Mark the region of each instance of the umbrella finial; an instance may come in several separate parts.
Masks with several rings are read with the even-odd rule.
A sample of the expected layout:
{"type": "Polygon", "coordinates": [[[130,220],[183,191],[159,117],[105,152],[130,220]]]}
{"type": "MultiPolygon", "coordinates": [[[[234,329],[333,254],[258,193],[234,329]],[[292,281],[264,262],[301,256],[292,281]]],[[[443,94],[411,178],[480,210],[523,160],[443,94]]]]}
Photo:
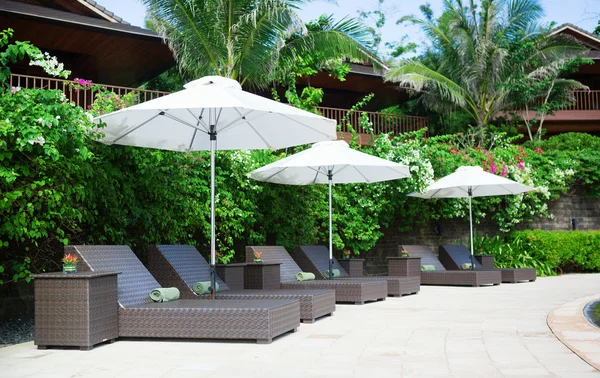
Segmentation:
{"type": "Polygon", "coordinates": [[[225,88],[237,90],[242,90],[241,84],[235,80],[229,78],[218,76],[206,76],[199,79],[190,82],[184,85],[184,88],[189,89],[202,86],[218,86],[222,88],[225,88]]]}

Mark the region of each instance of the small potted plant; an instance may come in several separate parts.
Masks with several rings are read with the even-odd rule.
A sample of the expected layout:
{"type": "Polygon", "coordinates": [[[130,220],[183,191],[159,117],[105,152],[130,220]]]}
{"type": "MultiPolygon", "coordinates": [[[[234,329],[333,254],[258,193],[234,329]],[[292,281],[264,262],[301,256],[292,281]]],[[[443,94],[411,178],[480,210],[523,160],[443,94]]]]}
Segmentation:
{"type": "Polygon", "coordinates": [[[409,255],[405,249],[403,248],[401,248],[399,252],[400,252],[400,257],[409,257],[409,255]]]}
{"type": "Polygon", "coordinates": [[[351,251],[348,249],[344,249],[343,252],[343,258],[346,259],[350,259],[351,257],[351,251]]]}
{"type": "Polygon", "coordinates": [[[76,255],[72,254],[65,254],[62,260],[63,264],[63,273],[66,274],[72,274],[77,272],[77,266],[78,258],[76,255]]]}
{"type": "Polygon", "coordinates": [[[262,252],[256,251],[254,253],[254,263],[262,263],[262,252]]]}

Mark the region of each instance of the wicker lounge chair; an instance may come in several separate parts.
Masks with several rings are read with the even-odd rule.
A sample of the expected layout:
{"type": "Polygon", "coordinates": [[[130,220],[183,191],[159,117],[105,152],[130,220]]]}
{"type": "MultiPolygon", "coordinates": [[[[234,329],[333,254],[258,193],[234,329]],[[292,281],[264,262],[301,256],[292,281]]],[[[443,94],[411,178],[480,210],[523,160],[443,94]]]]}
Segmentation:
{"type": "MultiPolygon", "coordinates": [[[[159,245],[149,247],[148,258],[148,269],[162,286],[176,287],[180,290],[182,298],[195,299],[207,296],[198,296],[192,289],[195,282],[204,281],[210,281],[210,266],[194,246],[188,245],[159,245]]],[[[332,315],[335,310],[335,290],[231,290],[221,278],[217,275],[217,281],[219,285],[219,290],[216,295],[216,299],[226,299],[230,300],[253,299],[257,300],[270,299],[279,299],[300,300],[300,317],[302,322],[311,323],[318,318],[328,315],[332,315]]]]}
{"type": "MultiPolygon", "coordinates": [[[[463,263],[471,263],[470,251],[464,245],[443,245],[439,247],[439,259],[446,269],[451,270],[460,270],[463,263]]],[[[536,280],[536,270],[533,268],[503,268],[499,269],[489,268],[484,268],[475,257],[473,260],[475,270],[495,270],[501,272],[502,282],[505,283],[532,282],[536,280]]]]}
{"type": "Polygon", "coordinates": [[[150,290],[161,287],[128,246],[86,246],[66,246],[64,251],[80,255],[78,269],[84,271],[122,271],[118,277],[119,337],[175,338],[255,340],[259,343],[270,343],[274,337],[297,329],[300,323],[300,306],[297,300],[180,300],[162,303],[153,303],[149,297],[150,290]]]}
{"type": "Polygon", "coordinates": [[[302,270],[300,268],[284,247],[276,246],[248,246],[246,249],[246,262],[252,262],[254,257],[254,252],[262,252],[262,260],[266,263],[280,263],[280,276],[282,289],[334,289],[336,294],[336,303],[346,303],[363,304],[370,301],[378,301],[385,300],[387,296],[387,284],[382,281],[371,281],[371,282],[351,280],[324,280],[304,281],[300,282],[296,280],[296,274],[302,270]]]}
{"type": "Polygon", "coordinates": [[[436,271],[428,271],[420,272],[422,285],[464,286],[471,286],[476,287],[484,285],[497,285],[501,283],[501,273],[498,271],[468,271],[464,270],[458,271],[452,271],[446,270],[432,250],[428,246],[414,245],[405,245],[398,247],[403,249],[412,257],[421,257],[421,265],[433,265],[436,271]]]}
{"type": "MultiPolygon", "coordinates": [[[[350,277],[346,271],[334,257],[332,266],[340,271],[340,277],[333,280],[346,279],[350,279],[364,281],[383,281],[387,282],[388,288],[388,295],[394,297],[399,297],[403,295],[415,294],[419,292],[420,288],[420,276],[404,277],[392,276],[350,277]]],[[[326,246],[301,246],[296,249],[294,257],[299,266],[305,271],[312,272],[320,279],[326,279],[323,272],[329,269],[329,252],[326,246]]]]}

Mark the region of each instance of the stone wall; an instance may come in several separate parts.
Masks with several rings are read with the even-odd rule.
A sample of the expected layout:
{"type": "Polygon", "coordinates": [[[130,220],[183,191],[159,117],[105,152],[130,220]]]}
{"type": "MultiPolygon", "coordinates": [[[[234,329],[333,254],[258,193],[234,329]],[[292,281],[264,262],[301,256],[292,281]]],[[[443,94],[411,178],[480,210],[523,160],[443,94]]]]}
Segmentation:
{"type": "MultiPolygon", "coordinates": [[[[402,244],[411,244],[426,245],[436,252],[440,244],[449,244],[461,242],[467,245],[469,238],[469,224],[468,220],[453,219],[447,220],[432,221],[427,226],[407,232],[399,232],[396,224],[383,230],[384,235],[377,243],[373,250],[361,256],[365,261],[365,275],[381,275],[387,273],[386,256],[397,256],[398,246],[402,244]]],[[[550,213],[554,215],[554,219],[544,218],[535,219],[532,223],[522,225],[519,229],[566,230],[572,230],[572,218],[576,218],[577,228],[581,230],[600,230],[600,199],[585,198],[581,193],[573,193],[563,196],[549,204],[550,213]]],[[[473,225],[478,235],[486,235],[493,236],[501,233],[494,221],[484,220],[473,225]]]]}

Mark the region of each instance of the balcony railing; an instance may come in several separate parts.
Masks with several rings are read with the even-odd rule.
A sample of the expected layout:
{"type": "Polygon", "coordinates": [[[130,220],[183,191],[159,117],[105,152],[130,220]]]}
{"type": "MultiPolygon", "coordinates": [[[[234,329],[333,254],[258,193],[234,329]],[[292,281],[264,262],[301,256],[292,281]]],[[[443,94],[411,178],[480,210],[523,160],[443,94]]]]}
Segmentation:
{"type": "Polygon", "coordinates": [[[68,100],[73,102],[77,105],[87,109],[93,102],[97,93],[104,91],[113,92],[122,98],[126,98],[130,103],[127,105],[133,105],[169,94],[169,92],[166,92],[125,87],[99,84],[88,88],[80,87],[77,82],[69,80],[39,77],[26,75],[11,74],[10,79],[10,85],[14,87],[60,90],[64,92],[68,100]],[[125,95],[132,94],[129,96],[125,95]]]}
{"type": "Polygon", "coordinates": [[[600,110],[600,90],[595,90],[579,91],[573,91],[574,101],[572,105],[564,108],[563,110],[572,111],[583,111],[600,110]]]}
{"type": "Polygon", "coordinates": [[[325,117],[336,120],[338,124],[341,124],[341,131],[346,133],[350,131],[347,125],[349,123],[354,129],[358,133],[370,134],[371,132],[375,135],[385,133],[398,134],[418,130],[423,128],[427,128],[427,118],[423,117],[372,112],[355,111],[351,112],[347,109],[343,109],[323,107],[317,108],[325,117]]]}
{"type": "MultiPolygon", "coordinates": [[[[127,98],[130,106],[169,94],[169,92],[165,92],[99,84],[91,87],[83,87],[74,81],[15,74],[10,76],[10,85],[14,87],[50,89],[63,91],[69,100],[86,109],[94,102],[96,94],[102,91],[110,91],[122,97],[129,94],[127,98]]],[[[347,109],[342,109],[323,107],[317,109],[327,118],[334,119],[341,125],[341,132],[349,132],[348,124],[352,125],[357,133],[370,134],[371,132],[375,134],[388,133],[397,134],[427,128],[427,118],[414,116],[357,111],[351,112],[347,109]]]]}

